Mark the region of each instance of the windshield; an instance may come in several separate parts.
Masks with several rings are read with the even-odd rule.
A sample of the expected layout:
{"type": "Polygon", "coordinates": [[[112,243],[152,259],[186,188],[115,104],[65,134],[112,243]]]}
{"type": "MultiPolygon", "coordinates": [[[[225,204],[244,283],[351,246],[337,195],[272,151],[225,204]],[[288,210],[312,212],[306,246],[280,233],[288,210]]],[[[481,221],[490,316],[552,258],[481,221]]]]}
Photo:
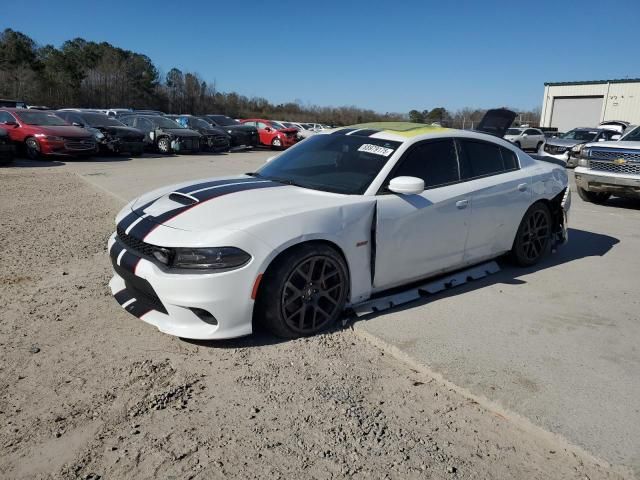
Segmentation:
{"type": "Polygon", "coordinates": [[[82,113],[82,118],[87,125],[92,127],[115,126],[124,126],[123,123],[115,119],[102,114],[92,113],[82,113]]]}
{"type": "Polygon", "coordinates": [[[315,135],[284,152],[258,170],[256,176],[280,182],[293,184],[306,188],[344,194],[363,194],[402,142],[342,135],[315,135]]]}
{"type": "Polygon", "coordinates": [[[186,128],[174,121],[165,117],[157,116],[152,116],[148,118],[159,128],[175,129],[179,129],[186,128]]]}
{"type": "Polygon", "coordinates": [[[591,130],[580,130],[574,129],[564,134],[559,138],[577,140],[585,142],[589,142],[595,139],[599,132],[591,130]]]}
{"type": "Polygon", "coordinates": [[[274,121],[270,121],[271,126],[276,129],[280,129],[287,128],[282,123],[274,121]]]}
{"type": "Polygon", "coordinates": [[[222,115],[209,115],[208,117],[210,118],[218,124],[223,126],[236,125],[241,125],[241,122],[238,121],[226,116],[222,115]]]}
{"type": "Polygon", "coordinates": [[[640,126],[637,126],[631,130],[620,139],[622,141],[640,141],[640,126]]]}
{"type": "Polygon", "coordinates": [[[198,128],[210,130],[213,126],[204,120],[199,118],[193,118],[192,117],[191,122],[193,126],[198,128]]]}
{"type": "Polygon", "coordinates": [[[515,128],[509,128],[506,133],[506,135],[520,135],[522,131],[522,130],[515,128]]]}
{"type": "Polygon", "coordinates": [[[39,111],[21,111],[18,115],[23,122],[30,125],[47,126],[66,126],[69,124],[63,120],[59,117],[53,114],[39,111]]]}

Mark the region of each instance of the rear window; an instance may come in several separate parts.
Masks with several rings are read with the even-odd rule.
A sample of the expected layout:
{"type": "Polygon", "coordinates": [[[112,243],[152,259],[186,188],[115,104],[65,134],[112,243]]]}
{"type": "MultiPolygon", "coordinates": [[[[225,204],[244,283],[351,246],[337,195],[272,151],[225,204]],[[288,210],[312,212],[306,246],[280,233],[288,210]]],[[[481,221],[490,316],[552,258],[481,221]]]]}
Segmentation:
{"type": "Polygon", "coordinates": [[[513,151],[488,142],[464,139],[460,141],[462,149],[462,156],[464,160],[462,166],[462,174],[463,178],[474,178],[497,174],[517,169],[518,165],[517,157],[513,151]]]}

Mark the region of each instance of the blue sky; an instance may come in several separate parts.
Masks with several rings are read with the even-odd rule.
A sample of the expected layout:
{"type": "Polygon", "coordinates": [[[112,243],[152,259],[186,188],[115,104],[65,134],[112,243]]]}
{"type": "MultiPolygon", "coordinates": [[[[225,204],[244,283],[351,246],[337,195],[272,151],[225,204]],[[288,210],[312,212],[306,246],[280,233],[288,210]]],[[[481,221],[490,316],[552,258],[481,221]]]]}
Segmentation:
{"type": "Polygon", "coordinates": [[[526,109],[541,105],[544,82],[640,77],[637,34],[640,11],[639,0],[623,0],[613,3],[589,0],[486,1],[391,1],[276,0],[176,1],[14,0],[2,3],[0,29],[9,28],[23,32],[41,44],[59,45],[65,40],[78,37],[112,44],[148,55],[164,75],[172,66],[200,74],[206,81],[215,81],[219,90],[264,97],[273,102],[298,101],[322,105],[354,105],[382,112],[416,109],[509,106],[526,109]]]}

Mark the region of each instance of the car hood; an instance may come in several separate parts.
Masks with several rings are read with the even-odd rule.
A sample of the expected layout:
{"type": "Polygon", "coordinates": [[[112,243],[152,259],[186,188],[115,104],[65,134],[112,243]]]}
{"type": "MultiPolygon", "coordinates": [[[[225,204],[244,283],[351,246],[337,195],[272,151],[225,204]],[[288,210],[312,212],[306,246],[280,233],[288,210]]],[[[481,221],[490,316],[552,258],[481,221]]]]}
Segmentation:
{"type": "Polygon", "coordinates": [[[572,147],[586,142],[583,140],[567,139],[555,138],[551,138],[546,140],[546,144],[552,146],[557,146],[572,147]]]}
{"type": "Polygon", "coordinates": [[[131,136],[135,135],[140,136],[144,136],[144,132],[138,129],[132,127],[122,126],[103,126],[99,127],[95,127],[96,129],[114,136],[131,136]]]}
{"type": "Polygon", "coordinates": [[[283,129],[278,129],[279,132],[286,133],[293,133],[297,134],[298,133],[298,129],[294,128],[281,128],[283,129]]]}
{"type": "Polygon", "coordinates": [[[38,130],[47,135],[67,137],[90,138],[94,138],[84,129],[79,127],[73,126],[37,126],[38,130]]]}
{"type": "Polygon", "coordinates": [[[308,189],[244,175],[235,177],[217,178],[189,182],[165,187],[141,196],[129,205],[128,210],[121,214],[117,220],[122,228],[126,228],[133,215],[142,218],[137,220],[135,227],[130,230],[129,234],[143,239],[159,225],[185,231],[200,232],[218,230],[249,230],[251,226],[286,216],[344,206],[348,204],[368,202],[373,201],[371,197],[338,194],[308,189]]]}
{"type": "Polygon", "coordinates": [[[586,147],[602,147],[616,149],[640,149],[640,141],[606,141],[602,142],[592,142],[586,145],[586,147]]]}
{"type": "Polygon", "coordinates": [[[201,135],[196,131],[190,129],[186,129],[176,128],[177,129],[170,128],[172,129],[164,128],[160,128],[157,130],[161,130],[172,135],[179,137],[200,137],[201,135]]]}
{"type": "Polygon", "coordinates": [[[503,138],[508,141],[516,139],[520,137],[520,135],[505,135],[503,138]]]}

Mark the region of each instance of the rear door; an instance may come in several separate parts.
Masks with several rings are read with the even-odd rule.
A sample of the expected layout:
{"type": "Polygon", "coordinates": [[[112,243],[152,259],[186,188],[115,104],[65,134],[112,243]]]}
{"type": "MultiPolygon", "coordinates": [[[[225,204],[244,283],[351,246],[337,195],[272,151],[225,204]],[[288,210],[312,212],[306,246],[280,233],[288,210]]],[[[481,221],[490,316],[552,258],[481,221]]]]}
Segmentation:
{"type": "Polygon", "coordinates": [[[489,141],[467,138],[460,138],[456,141],[459,146],[462,178],[470,193],[472,206],[465,255],[465,263],[479,261],[502,253],[510,249],[520,222],[531,202],[531,179],[520,168],[516,154],[511,150],[489,141]]]}
{"type": "Polygon", "coordinates": [[[460,181],[460,168],[454,139],[448,138],[417,143],[405,153],[384,183],[384,189],[392,178],[399,176],[411,176],[421,178],[425,181],[425,191],[418,195],[401,195],[382,190],[377,197],[376,253],[373,287],[378,290],[395,286],[452,268],[460,264],[463,259],[471,205],[469,185],[460,181]]]}

